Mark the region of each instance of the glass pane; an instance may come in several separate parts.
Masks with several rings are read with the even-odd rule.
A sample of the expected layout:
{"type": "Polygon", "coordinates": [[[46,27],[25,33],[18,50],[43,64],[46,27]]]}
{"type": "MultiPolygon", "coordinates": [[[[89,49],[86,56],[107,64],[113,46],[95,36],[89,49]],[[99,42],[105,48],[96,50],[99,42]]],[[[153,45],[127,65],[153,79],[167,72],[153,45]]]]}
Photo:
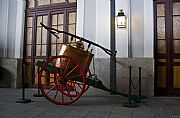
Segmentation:
{"type": "MultiPolygon", "coordinates": [[[[74,34],[75,34],[75,24],[73,25],[69,25],[68,28],[68,32],[74,34]]],[[[71,36],[68,36],[68,42],[71,42],[71,36]]],[[[73,41],[74,41],[74,40],[73,39],[73,41]]]]}
{"type": "Polygon", "coordinates": [[[180,88],[180,66],[175,66],[174,69],[174,75],[173,84],[173,88],[180,88]]]}
{"type": "Polygon", "coordinates": [[[59,38],[58,40],[57,38],[57,43],[63,43],[64,39],[63,41],[63,34],[61,33],[62,34],[58,34],[59,38]]]}
{"type": "Polygon", "coordinates": [[[42,26],[40,24],[42,21],[42,16],[38,16],[37,19],[37,26],[42,26]]]}
{"type": "Polygon", "coordinates": [[[33,0],[28,0],[28,8],[36,7],[35,6],[35,1],[33,0]]]}
{"type": "Polygon", "coordinates": [[[74,34],[75,34],[75,24],[71,25],[68,25],[68,32],[74,34]]]}
{"type": "MultiPolygon", "coordinates": [[[[36,74],[37,73],[36,75],[35,73],[35,80],[35,84],[38,84],[38,74],[39,73],[38,70],[38,66],[35,66],[35,72],[36,74]]],[[[36,60],[36,62],[37,62],[37,61],[36,60]]]]}
{"type": "Polygon", "coordinates": [[[56,43],[55,45],[51,45],[51,56],[56,56],[56,43]]]}
{"type": "Polygon", "coordinates": [[[63,31],[63,25],[59,25],[61,26],[58,26],[58,30],[63,31]]]}
{"type": "Polygon", "coordinates": [[[46,45],[42,45],[42,56],[46,56],[46,45]]]}
{"type": "Polygon", "coordinates": [[[31,44],[32,42],[32,28],[27,28],[27,44],[31,44]]]}
{"type": "Polygon", "coordinates": [[[37,35],[36,44],[41,44],[41,33],[42,35],[41,31],[41,27],[37,27],[37,35]]]}
{"type": "Polygon", "coordinates": [[[46,84],[47,83],[46,78],[46,72],[44,70],[42,73],[43,78],[42,76],[41,78],[41,82],[42,84],[46,84]]]}
{"type": "Polygon", "coordinates": [[[180,39],[180,16],[173,16],[173,38],[176,39],[180,39]]]}
{"type": "Polygon", "coordinates": [[[165,18],[163,17],[158,17],[157,20],[157,38],[160,39],[165,39],[165,18]]]}
{"type": "Polygon", "coordinates": [[[52,28],[57,29],[58,29],[58,28],[57,24],[56,26],[52,26],[52,28]]]}
{"type": "Polygon", "coordinates": [[[173,5],[173,15],[180,15],[180,2],[174,2],[173,5]]]}
{"type": "Polygon", "coordinates": [[[51,3],[60,3],[65,2],[65,0],[51,0],[51,3]]]}
{"type": "Polygon", "coordinates": [[[180,59],[173,59],[173,62],[180,62],[180,59]]]}
{"type": "MultiPolygon", "coordinates": [[[[38,84],[38,66],[35,66],[35,84],[38,84]]],[[[42,84],[46,83],[46,78],[45,77],[41,77],[41,80],[42,84]]],[[[35,59],[35,62],[42,61],[43,63],[43,59],[35,59]]],[[[44,70],[42,74],[42,75],[46,76],[46,74],[44,70]]],[[[39,72],[40,70],[42,68],[39,68],[39,72]]],[[[30,73],[30,70],[29,71],[30,73]]]]}
{"type": "Polygon", "coordinates": [[[53,35],[51,35],[51,43],[56,43],[56,37],[53,35]]]}
{"type": "Polygon", "coordinates": [[[76,0],[67,0],[70,2],[76,2],[76,0]]]}
{"type": "Polygon", "coordinates": [[[69,24],[75,23],[76,21],[76,12],[70,12],[69,15],[69,24]]]}
{"type": "Polygon", "coordinates": [[[58,25],[62,25],[63,23],[64,18],[64,14],[58,14],[58,25]]]}
{"type": "Polygon", "coordinates": [[[43,5],[45,5],[50,4],[50,0],[37,0],[37,2],[38,6],[43,5]]]}
{"type": "Polygon", "coordinates": [[[60,52],[60,50],[62,46],[62,44],[57,44],[57,54],[61,53],[60,52]]]}
{"type": "Polygon", "coordinates": [[[48,21],[48,16],[43,16],[43,24],[47,25],[48,21]]]}
{"type": "MultiPolygon", "coordinates": [[[[57,38],[53,35],[51,33],[51,43],[56,43],[57,38]]],[[[57,26],[52,26],[52,28],[57,29],[57,26]]]]}
{"type": "Polygon", "coordinates": [[[27,27],[32,27],[33,18],[32,17],[28,17],[27,20],[27,27]]]}
{"type": "Polygon", "coordinates": [[[158,62],[166,62],[166,59],[158,59],[158,62]]]}
{"type": "Polygon", "coordinates": [[[158,66],[158,70],[157,81],[157,87],[166,87],[166,67],[164,66],[158,66]]]}
{"type": "Polygon", "coordinates": [[[165,16],[165,13],[164,10],[165,12],[164,8],[164,4],[157,4],[157,16],[165,16]]]}
{"type": "MultiPolygon", "coordinates": [[[[59,39],[57,39],[57,43],[63,43],[63,33],[59,33],[58,35],[59,39]]],[[[58,30],[64,31],[63,30],[63,25],[59,26],[58,25],[58,30]]]]}
{"type": "Polygon", "coordinates": [[[54,79],[53,79],[55,74],[50,74],[50,82],[53,83],[52,85],[56,84],[54,83],[54,79]]]}
{"type": "Polygon", "coordinates": [[[57,15],[52,15],[52,25],[57,25],[57,15]]]}
{"type": "Polygon", "coordinates": [[[42,33],[42,44],[46,44],[47,40],[47,30],[43,28],[42,33]]]}
{"type": "Polygon", "coordinates": [[[158,53],[162,53],[162,54],[166,53],[166,41],[164,40],[158,40],[157,51],[158,53]]]}
{"type": "Polygon", "coordinates": [[[180,40],[173,40],[174,53],[180,53],[180,40]]]}
{"type": "Polygon", "coordinates": [[[36,45],[36,56],[40,56],[41,50],[41,45],[36,45]]]}
{"type": "Polygon", "coordinates": [[[31,45],[27,45],[26,48],[26,56],[31,56],[31,45]]]}

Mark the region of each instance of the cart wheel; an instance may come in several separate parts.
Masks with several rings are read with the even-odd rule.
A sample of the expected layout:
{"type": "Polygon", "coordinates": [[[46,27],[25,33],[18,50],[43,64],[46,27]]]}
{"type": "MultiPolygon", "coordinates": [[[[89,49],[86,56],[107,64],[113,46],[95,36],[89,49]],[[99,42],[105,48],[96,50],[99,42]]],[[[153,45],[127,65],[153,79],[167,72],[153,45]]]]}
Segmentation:
{"type": "Polygon", "coordinates": [[[63,105],[70,104],[74,102],[80,98],[84,91],[86,86],[86,81],[84,72],[80,63],[71,57],[66,56],[62,55],[64,56],[58,56],[50,57],[43,65],[39,73],[39,84],[42,95],[49,101],[55,104],[63,105]],[[46,81],[48,80],[49,82],[44,82],[41,80],[45,79],[46,77],[46,81]]]}

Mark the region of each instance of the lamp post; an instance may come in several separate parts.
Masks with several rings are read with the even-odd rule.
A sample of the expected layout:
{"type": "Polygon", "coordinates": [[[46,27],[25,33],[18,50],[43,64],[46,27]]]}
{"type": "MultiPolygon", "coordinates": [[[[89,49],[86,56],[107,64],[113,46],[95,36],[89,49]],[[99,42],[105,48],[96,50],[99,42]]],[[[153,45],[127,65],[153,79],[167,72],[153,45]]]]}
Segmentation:
{"type": "MultiPolygon", "coordinates": [[[[111,21],[110,31],[111,35],[110,33],[111,36],[110,41],[110,47],[111,51],[116,51],[116,47],[115,32],[115,16],[116,18],[115,13],[115,0],[110,0],[111,3],[110,4],[111,13],[110,11],[111,17],[111,19],[110,23],[111,21]]],[[[116,91],[116,58],[113,58],[111,55],[110,60],[110,88],[112,91],[116,91]]]]}

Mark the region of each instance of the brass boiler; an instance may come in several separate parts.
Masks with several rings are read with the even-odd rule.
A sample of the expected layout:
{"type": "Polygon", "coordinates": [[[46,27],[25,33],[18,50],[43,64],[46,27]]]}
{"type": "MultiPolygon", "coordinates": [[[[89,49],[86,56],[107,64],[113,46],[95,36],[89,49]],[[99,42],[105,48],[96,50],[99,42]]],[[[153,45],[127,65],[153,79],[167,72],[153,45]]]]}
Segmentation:
{"type": "MultiPolygon", "coordinates": [[[[94,55],[89,52],[84,50],[84,46],[82,41],[77,41],[72,44],[66,44],[62,45],[62,47],[60,51],[59,55],[63,55],[71,57],[78,61],[81,65],[83,69],[85,74],[88,72],[86,71],[90,68],[89,67],[93,56],[94,55]]],[[[67,63],[67,59],[65,62],[65,59],[62,63],[61,61],[62,66],[66,67],[65,66],[67,63]]],[[[74,67],[76,65],[70,65],[70,69],[74,67]]]]}

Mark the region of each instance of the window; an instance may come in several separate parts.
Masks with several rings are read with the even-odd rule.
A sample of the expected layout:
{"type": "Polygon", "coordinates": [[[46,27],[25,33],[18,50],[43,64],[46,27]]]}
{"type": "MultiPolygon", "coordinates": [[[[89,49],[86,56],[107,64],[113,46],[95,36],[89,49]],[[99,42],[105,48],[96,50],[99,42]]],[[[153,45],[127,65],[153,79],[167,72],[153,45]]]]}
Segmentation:
{"type": "Polygon", "coordinates": [[[44,5],[56,4],[59,3],[63,4],[70,3],[76,3],[76,0],[27,0],[27,4],[28,8],[32,8],[44,5]]]}

